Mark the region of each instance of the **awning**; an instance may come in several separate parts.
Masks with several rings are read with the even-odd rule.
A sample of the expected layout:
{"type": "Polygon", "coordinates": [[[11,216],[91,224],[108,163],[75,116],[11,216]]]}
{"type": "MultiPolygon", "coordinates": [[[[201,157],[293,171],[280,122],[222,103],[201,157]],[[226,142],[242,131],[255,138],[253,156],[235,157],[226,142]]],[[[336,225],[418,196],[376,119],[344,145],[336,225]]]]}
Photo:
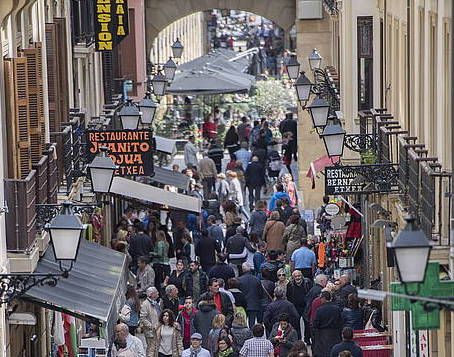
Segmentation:
{"type": "Polygon", "coordinates": [[[173,155],[176,153],[177,149],[176,144],[176,140],[166,138],[159,136],[154,136],[156,145],[156,151],[165,153],[166,154],[173,155]]]}
{"type": "Polygon", "coordinates": [[[116,194],[141,201],[146,201],[171,208],[200,213],[201,209],[201,200],[195,197],[168,191],[152,186],[121,177],[117,176],[113,179],[110,192],[116,194]]]}
{"type": "Polygon", "coordinates": [[[190,178],[182,173],[167,169],[158,166],[154,166],[154,175],[155,176],[151,177],[151,181],[167,185],[171,185],[183,190],[187,190],[189,186],[190,178]]]}
{"type": "MultiPolygon", "coordinates": [[[[110,343],[119,312],[124,303],[128,274],[126,259],[125,255],[97,244],[82,240],[80,246],[78,256],[68,278],[60,278],[58,283],[55,287],[43,286],[36,286],[29,290],[23,298],[50,309],[64,312],[79,318],[100,323],[105,329],[105,340],[110,343]]],[[[59,267],[55,260],[52,246],[49,246],[45,254],[39,261],[35,273],[60,272],[59,267]]]]}

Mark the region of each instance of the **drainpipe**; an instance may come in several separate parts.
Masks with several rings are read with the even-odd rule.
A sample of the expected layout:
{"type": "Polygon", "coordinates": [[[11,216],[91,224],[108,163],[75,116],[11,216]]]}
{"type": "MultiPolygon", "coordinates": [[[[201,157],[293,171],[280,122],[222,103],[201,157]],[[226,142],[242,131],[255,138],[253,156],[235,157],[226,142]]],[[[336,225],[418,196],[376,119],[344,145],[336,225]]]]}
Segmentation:
{"type": "MultiPolygon", "coordinates": [[[[454,279],[454,201],[453,197],[454,189],[454,180],[451,178],[451,220],[450,243],[450,254],[449,258],[450,268],[450,276],[453,281],[454,279]]],[[[451,56],[451,117],[451,172],[453,171],[454,165],[454,145],[452,141],[454,138],[454,111],[452,105],[454,98],[454,89],[452,85],[454,78],[454,56],[451,56]]],[[[451,21],[454,21],[454,4],[451,2],[451,21]]],[[[454,39],[451,34],[451,50],[454,45],[454,39]]]]}

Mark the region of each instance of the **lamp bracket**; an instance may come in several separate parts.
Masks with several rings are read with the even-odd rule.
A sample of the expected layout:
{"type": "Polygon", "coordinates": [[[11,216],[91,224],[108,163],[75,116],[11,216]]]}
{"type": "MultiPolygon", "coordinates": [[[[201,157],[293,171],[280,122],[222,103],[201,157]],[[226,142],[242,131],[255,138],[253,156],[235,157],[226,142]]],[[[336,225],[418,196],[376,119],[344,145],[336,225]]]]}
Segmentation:
{"type": "Polygon", "coordinates": [[[15,299],[22,296],[34,286],[43,286],[56,287],[58,280],[62,277],[68,277],[69,270],[64,270],[60,273],[32,273],[0,274],[0,305],[9,303],[15,299]]]}
{"type": "Polygon", "coordinates": [[[378,140],[377,135],[369,134],[346,134],[344,143],[346,147],[352,151],[362,153],[376,148],[376,144],[378,140]]]}
{"type": "MultiPolygon", "coordinates": [[[[46,224],[50,223],[52,219],[56,217],[61,210],[62,204],[36,204],[37,224],[37,229],[42,229],[46,224]]],[[[70,207],[72,207],[73,212],[77,214],[81,214],[85,213],[91,216],[96,208],[101,207],[100,205],[78,204],[74,204],[70,207]]]]}

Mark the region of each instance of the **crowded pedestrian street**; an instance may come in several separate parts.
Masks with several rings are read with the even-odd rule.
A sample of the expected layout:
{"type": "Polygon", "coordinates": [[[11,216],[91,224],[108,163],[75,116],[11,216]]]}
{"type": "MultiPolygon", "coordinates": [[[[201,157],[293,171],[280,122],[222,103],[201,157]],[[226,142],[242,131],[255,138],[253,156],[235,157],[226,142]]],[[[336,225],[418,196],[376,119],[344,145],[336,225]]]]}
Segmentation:
{"type": "Polygon", "coordinates": [[[452,177],[454,128],[453,91],[454,69],[452,24],[454,6],[450,0],[259,0],[1,0],[0,129],[0,357],[454,357],[454,181],[452,177]]]}

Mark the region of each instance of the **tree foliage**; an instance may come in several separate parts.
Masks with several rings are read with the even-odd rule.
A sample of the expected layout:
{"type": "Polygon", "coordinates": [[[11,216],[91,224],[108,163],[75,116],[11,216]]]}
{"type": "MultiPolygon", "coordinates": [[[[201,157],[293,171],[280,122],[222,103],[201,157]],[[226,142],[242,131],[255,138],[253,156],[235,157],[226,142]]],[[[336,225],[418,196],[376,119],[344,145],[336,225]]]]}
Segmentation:
{"type": "Polygon", "coordinates": [[[255,94],[251,98],[252,104],[257,110],[260,116],[265,116],[271,118],[277,118],[282,116],[290,107],[295,107],[297,99],[294,88],[287,82],[281,80],[277,80],[273,78],[268,78],[267,80],[259,81],[256,84],[255,94]]]}

